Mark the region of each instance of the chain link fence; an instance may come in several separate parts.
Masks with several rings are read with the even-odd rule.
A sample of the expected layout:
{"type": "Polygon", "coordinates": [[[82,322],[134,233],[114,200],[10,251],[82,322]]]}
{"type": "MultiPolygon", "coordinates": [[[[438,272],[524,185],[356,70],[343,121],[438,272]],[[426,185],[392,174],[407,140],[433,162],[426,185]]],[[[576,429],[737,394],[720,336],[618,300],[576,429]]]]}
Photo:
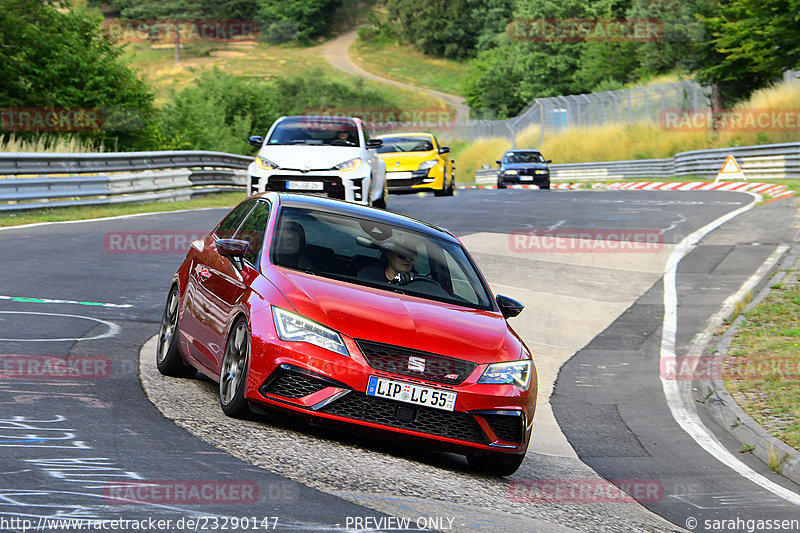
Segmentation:
{"type": "Polygon", "coordinates": [[[609,123],[633,123],[647,120],[658,123],[666,110],[683,109],[699,110],[710,108],[710,88],[701,86],[691,81],[681,81],[598,93],[538,98],[516,117],[503,120],[471,120],[457,124],[446,136],[472,142],[480,138],[500,137],[509,138],[514,148],[516,138],[521,132],[532,126],[539,126],[541,144],[547,136],[571,127],[594,126],[609,123]]]}

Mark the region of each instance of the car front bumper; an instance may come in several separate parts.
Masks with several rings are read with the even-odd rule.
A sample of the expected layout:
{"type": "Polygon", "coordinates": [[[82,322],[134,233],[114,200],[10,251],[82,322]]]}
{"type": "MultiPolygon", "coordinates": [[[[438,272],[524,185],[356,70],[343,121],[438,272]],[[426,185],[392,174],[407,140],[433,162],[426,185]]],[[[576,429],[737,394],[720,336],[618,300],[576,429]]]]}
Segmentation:
{"type": "Polygon", "coordinates": [[[459,384],[444,384],[374,368],[359,347],[359,341],[344,337],[352,357],[346,357],[306,343],[281,341],[275,337],[260,339],[253,336],[252,359],[245,395],[254,404],[290,411],[315,421],[349,425],[362,430],[398,435],[459,453],[471,453],[486,451],[523,455],[530,440],[536,397],[536,374],[533,368],[529,389],[523,391],[513,385],[477,384],[487,365],[477,364],[459,384]],[[366,391],[370,376],[457,393],[454,409],[450,411],[367,395],[366,391]]]}
{"type": "Polygon", "coordinates": [[[285,191],[323,196],[368,205],[369,168],[365,171],[313,171],[305,172],[283,169],[268,171],[256,168],[252,163],[248,169],[249,181],[249,194],[255,194],[267,191],[285,191]],[[319,184],[312,187],[307,184],[319,184]]]}

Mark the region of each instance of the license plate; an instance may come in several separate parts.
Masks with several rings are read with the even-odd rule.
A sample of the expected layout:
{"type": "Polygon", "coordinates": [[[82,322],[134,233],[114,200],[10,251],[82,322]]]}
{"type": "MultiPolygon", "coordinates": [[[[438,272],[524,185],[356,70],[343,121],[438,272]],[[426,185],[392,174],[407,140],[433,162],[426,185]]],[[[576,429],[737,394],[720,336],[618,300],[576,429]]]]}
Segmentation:
{"type": "Polygon", "coordinates": [[[446,391],[418,385],[371,376],[368,383],[366,395],[386,398],[407,403],[450,411],[454,410],[457,394],[456,392],[446,391]]]}
{"type": "Polygon", "coordinates": [[[412,172],[409,171],[405,172],[387,172],[386,176],[388,180],[393,180],[410,179],[412,176],[412,172]]]}
{"type": "Polygon", "coordinates": [[[523,175],[519,177],[520,181],[533,181],[533,176],[523,175]]]}
{"type": "Polygon", "coordinates": [[[296,181],[286,181],[286,190],[323,190],[324,186],[322,182],[296,181]]]}

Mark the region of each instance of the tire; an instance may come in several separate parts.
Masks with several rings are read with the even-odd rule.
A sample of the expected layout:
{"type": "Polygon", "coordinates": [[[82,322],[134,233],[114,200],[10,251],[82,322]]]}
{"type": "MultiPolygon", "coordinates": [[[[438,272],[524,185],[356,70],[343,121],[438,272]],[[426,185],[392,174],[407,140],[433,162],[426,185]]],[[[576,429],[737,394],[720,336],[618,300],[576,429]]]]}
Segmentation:
{"type": "Polygon", "coordinates": [[[384,184],[383,191],[381,197],[377,200],[373,202],[373,207],[381,209],[387,209],[388,185],[388,183],[384,177],[384,184]]]}
{"type": "Polygon", "coordinates": [[[447,184],[443,180],[443,184],[441,189],[434,189],[434,195],[437,197],[442,197],[447,195],[447,184]]]}
{"type": "Polygon", "coordinates": [[[502,454],[484,453],[471,456],[467,456],[468,464],[474,471],[488,475],[501,476],[508,476],[516,472],[521,465],[524,459],[525,455],[514,455],[502,454]]]}
{"type": "Polygon", "coordinates": [[[499,181],[498,180],[497,187],[499,189],[505,189],[507,188],[505,184],[503,182],[499,181]]]}
{"type": "Polygon", "coordinates": [[[454,187],[455,189],[454,181],[455,181],[453,176],[452,175],[450,181],[449,185],[447,189],[446,196],[453,196],[454,194],[454,187]]]}
{"type": "Polygon", "coordinates": [[[178,338],[179,290],[177,285],[173,285],[168,296],[158,336],[158,344],[156,350],[156,366],[161,374],[174,377],[183,377],[190,378],[196,376],[197,370],[186,362],[180,354],[178,347],[178,338]]]}
{"type": "Polygon", "coordinates": [[[545,190],[550,190],[551,187],[549,182],[545,184],[544,183],[541,187],[540,185],[540,189],[545,190]]]}
{"type": "Polygon", "coordinates": [[[235,418],[243,418],[250,414],[249,406],[244,394],[249,367],[250,351],[250,337],[246,321],[241,317],[233,323],[225,348],[225,352],[220,370],[219,393],[221,408],[226,415],[235,418]]]}

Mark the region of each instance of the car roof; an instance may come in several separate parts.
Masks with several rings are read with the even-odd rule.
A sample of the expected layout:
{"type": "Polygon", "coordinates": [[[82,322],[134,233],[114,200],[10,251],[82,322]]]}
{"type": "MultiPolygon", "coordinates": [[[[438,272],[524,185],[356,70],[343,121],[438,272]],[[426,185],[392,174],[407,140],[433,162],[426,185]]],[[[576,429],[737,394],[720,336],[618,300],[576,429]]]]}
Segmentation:
{"type": "Polygon", "coordinates": [[[512,150],[508,150],[505,152],[506,154],[511,153],[540,153],[540,151],[539,150],[529,149],[514,149],[512,150]]]}
{"type": "Polygon", "coordinates": [[[448,231],[428,223],[403,215],[343,201],[324,197],[301,194],[270,192],[266,192],[255,196],[271,200],[279,206],[305,208],[325,211],[338,214],[360,217],[417,232],[435,238],[442,239],[459,244],[461,243],[448,231]]]}

